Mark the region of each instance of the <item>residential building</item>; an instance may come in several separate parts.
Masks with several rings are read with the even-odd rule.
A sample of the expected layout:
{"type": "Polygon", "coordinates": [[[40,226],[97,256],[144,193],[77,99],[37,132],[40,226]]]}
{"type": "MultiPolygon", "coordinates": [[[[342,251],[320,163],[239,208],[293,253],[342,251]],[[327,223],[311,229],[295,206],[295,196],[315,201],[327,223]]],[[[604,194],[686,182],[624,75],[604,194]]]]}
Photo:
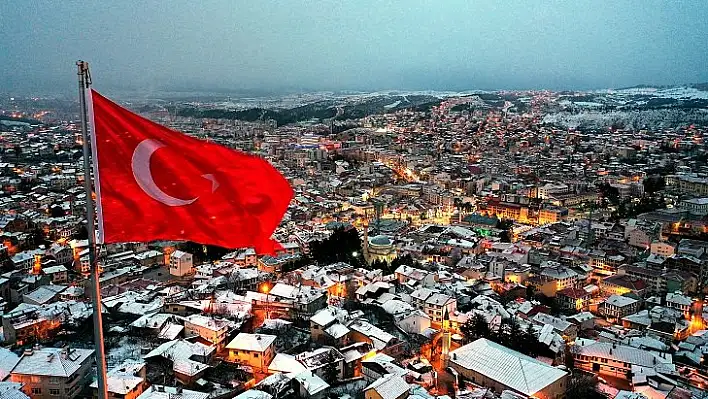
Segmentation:
{"type": "Polygon", "coordinates": [[[185,336],[197,336],[219,347],[223,346],[232,323],[227,320],[215,318],[199,314],[198,314],[188,316],[184,322],[184,326],[185,336]]]}
{"type": "Polygon", "coordinates": [[[175,250],[169,257],[169,270],[171,275],[179,277],[189,275],[193,273],[193,258],[192,254],[179,250],[175,250]]]}
{"type": "Polygon", "coordinates": [[[601,314],[608,318],[616,319],[618,320],[624,317],[637,312],[641,301],[626,296],[612,295],[601,304],[599,308],[601,314]]]}
{"type": "Polygon", "coordinates": [[[275,344],[276,336],[273,335],[259,334],[239,333],[226,347],[228,351],[228,360],[233,362],[251,367],[256,370],[267,371],[268,366],[275,355],[275,344]]]}
{"type": "Polygon", "coordinates": [[[667,373],[672,376],[675,371],[675,367],[672,363],[672,355],[665,353],[658,353],[615,343],[601,342],[580,338],[574,347],[573,354],[576,368],[599,374],[612,376],[633,382],[633,378],[643,375],[661,373],[667,373]]]}
{"type": "Polygon", "coordinates": [[[406,399],[409,395],[410,387],[404,378],[394,374],[389,374],[375,381],[370,385],[364,389],[364,395],[365,399],[406,399]]]}
{"type": "Polygon", "coordinates": [[[30,349],[26,350],[10,374],[10,381],[24,384],[22,391],[34,399],[73,398],[78,397],[82,389],[87,385],[91,378],[91,365],[94,360],[94,351],[90,349],[76,349],[68,348],[52,348],[30,349]]]}

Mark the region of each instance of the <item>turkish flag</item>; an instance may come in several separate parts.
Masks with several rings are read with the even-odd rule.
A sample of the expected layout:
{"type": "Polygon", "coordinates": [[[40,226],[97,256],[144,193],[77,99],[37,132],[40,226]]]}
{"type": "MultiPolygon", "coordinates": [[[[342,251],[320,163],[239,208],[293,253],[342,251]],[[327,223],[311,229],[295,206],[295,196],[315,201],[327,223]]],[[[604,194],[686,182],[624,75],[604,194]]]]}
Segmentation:
{"type": "Polygon", "coordinates": [[[293,191],[285,178],[264,159],[197,139],[169,129],[124,109],[92,89],[92,122],[95,133],[93,148],[96,174],[96,192],[98,199],[99,239],[105,243],[128,242],[144,242],[158,240],[185,240],[231,248],[254,247],[258,253],[271,253],[280,246],[270,237],[280,222],[293,196],[293,191]]]}

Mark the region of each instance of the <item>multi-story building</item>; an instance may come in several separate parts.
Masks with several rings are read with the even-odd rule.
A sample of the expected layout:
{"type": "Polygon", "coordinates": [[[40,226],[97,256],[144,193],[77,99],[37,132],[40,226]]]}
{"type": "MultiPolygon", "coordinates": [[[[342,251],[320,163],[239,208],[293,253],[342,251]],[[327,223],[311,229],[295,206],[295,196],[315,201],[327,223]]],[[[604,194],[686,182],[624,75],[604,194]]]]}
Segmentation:
{"type": "Polygon", "coordinates": [[[221,319],[216,319],[211,317],[198,314],[195,314],[187,317],[184,323],[185,334],[188,336],[197,336],[219,347],[222,347],[229,331],[231,324],[229,321],[221,319]]]}
{"type": "Polygon", "coordinates": [[[663,370],[668,372],[673,367],[661,367],[672,364],[671,354],[659,353],[614,343],[600,342],[582,339],[574,345],[573,354],[576,367],[583,370],[616,377],[630,381],[638,374],[655,375],[663,370]]]}
{"type": "Polygon", "coordinates": [[[275,342],[276,336],[273,335],[259,334],[240,333],[225,347],[228,351],[228,360],[232,362],[252,367],[254,369],[265,372],[268,368],[268,366],[275,355],[275,342]]]}
{"type": "Polygon", "coordinates": [[[171,275],[180,277],[191,274],[193,271],[193,258],[192,254],[179,250],[175,250],[170,256],[169,261],[169,270],[171,275]]]}
{"type": "Polygon", "coordinates": [[[431,319],[432,323],[441,323],[446,310],[450,315],[456,311],[457,300],[454,298],[444,294],[434,293],[427,298],[423,310],[431,319]]]}
{"type": "Polygon", "coordinates": [[[603,302],[600,306],[600,312],[608,318],[620,320],[622,317],[638,312],[640,301],[629,297],[618,295],[612,295],[603,302]]]}
{"type": "Polygon", "coordinates": [[[708,196],[708,178],[686,175],[668,175],[665,180],[667,189],[672,189],[682,193],[687,193],[699,196],[708,196]]]}
{"type": "Polygon", "coordinates": [[[87,385],[91,378],[90,374],[94,351],[90,349],[56,348],[44,348],[40,349],[30,349],[26,350],[10,374],[10,381],[24,384],[23,391],[31,397],[36,399],[73,398],[77,397],[83,388],[87,385]]]}

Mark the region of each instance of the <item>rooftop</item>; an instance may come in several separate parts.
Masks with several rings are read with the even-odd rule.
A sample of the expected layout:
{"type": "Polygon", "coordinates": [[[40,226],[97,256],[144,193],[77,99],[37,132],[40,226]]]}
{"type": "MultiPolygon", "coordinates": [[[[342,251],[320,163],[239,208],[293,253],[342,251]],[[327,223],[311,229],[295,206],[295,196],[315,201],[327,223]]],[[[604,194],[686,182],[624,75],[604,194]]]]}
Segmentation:
{"type": "Polygon", "coordinates": [[[548,365],[540,361],[483,338],[452,351],[450,362],[469,370],[473,370],[510,388],[520,393],[530,396],[569,374],[565,371],[548,365]]]}

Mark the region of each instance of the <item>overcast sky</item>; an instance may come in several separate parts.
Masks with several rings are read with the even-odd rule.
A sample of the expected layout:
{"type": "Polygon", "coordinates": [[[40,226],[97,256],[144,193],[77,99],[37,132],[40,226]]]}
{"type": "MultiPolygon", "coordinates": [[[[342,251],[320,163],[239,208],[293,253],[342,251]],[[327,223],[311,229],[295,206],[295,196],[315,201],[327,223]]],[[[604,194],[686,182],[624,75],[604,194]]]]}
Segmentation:
{"type": "Polygon", "coordinates": [[[75,59],[89,60],[96,88],[164,90],[182,89],[355,90],[390,89],[437,89],[590,88],[623,87],[640,84],[676,84],[708,81],[708,1],[615,1],[591,0],[554,1],[391,0],[313,1],[285,0],[188,0],[142,1],[0,0],[0,92],[35,90],[68,90],[75,84],[75,59]]]}

